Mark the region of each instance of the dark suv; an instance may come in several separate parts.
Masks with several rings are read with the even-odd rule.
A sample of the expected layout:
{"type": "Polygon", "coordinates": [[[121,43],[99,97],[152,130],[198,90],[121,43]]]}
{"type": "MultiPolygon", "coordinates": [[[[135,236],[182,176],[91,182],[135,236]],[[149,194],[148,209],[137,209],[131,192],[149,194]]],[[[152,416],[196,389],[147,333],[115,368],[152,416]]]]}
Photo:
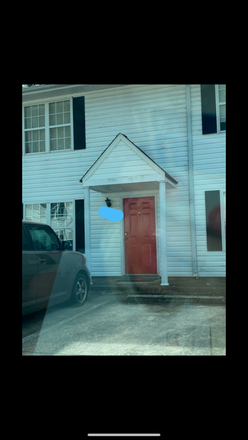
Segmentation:
{"type": "Polygon", "coordinates": [[[91,276],[89,271],[86,266],[86,259],[82,253],[67,250],[70,246],[70,242],[61,242],[51,227],[45,224],[27,221],[22,220],[22,313],[23,315],[69,300],[77,306],[81,306],[85,303],[91,284],[91,276]]]}

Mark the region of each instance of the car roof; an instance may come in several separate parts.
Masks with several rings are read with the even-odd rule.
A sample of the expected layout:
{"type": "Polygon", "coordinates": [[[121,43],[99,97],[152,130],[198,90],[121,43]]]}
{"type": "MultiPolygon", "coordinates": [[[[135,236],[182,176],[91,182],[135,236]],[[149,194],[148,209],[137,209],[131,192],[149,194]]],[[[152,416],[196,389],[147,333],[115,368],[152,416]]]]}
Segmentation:
{"type": "Polygon", "coordinates": [[[46,224],[47,223],[35,222],[27,220],[22,220],[22,224],[26,224],[37,225],[41,225],[50,226],[46,224]]]}

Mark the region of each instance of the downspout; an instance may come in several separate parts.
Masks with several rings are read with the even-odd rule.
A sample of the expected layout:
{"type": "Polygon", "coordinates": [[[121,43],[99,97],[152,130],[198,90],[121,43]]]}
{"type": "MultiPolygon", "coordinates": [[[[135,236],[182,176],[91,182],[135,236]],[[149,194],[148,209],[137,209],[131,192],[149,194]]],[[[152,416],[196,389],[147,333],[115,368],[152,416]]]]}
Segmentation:
{"type": "Polygon", "coordinates": [[[189,189],[190,211],[190,216],[191,238],[192,253],[193,273],[194,277],[198,278],[197,256],[196,247],[196,239],[195,216],[195,211],[194,190],[194,186],[193,163],[193,156],[192,133],[192,122],[191,99],[191,85],[187,83],[186,88],[186,97],[187,119],[187,133],[188,147],[189,179],[189,189]]]}

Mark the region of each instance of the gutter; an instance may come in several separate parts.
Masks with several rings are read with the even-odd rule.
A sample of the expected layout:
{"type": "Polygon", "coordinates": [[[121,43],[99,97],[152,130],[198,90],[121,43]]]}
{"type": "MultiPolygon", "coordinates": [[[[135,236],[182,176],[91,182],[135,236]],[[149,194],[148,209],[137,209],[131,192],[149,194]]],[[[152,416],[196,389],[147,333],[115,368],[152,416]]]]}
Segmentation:
{"type": "Polygon", "coordinates": [[[190,216],[191,238],[192,256],[193,270],[193,276],[198,278],[197,254],[196,247],[196,239],[195,216],[195,210],[194,187],[194,179],[193,160],[193,156],[192,133],[192,121],[191,98],[191,85],[187,83],[186,88],[186,99],[187,121],[187,129],[188,151],[188,159],[189,167],[188,165],[189,173],[189,190],[190,212],[190,216]]]}

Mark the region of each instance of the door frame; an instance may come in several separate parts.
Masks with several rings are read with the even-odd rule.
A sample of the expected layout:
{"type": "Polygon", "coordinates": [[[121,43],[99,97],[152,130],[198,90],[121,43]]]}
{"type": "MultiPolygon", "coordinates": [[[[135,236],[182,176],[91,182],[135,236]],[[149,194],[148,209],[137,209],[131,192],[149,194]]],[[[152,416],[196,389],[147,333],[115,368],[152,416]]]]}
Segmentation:
{"type": "MultiPolygon", "coordinates": [[[[126,193],[121,194],[120,199],[120,207],[124,213],[124,208],[123,199],[130,198],[136,198],[149,197],[154,196],[155,202],[155,217],[156,237],[156,247],[157,269],[157,274],[160,275],[160,262],[159,257],[160,241],[159,237],[160,237],[158,226],[158,212],[157,214],[159,195],[159,190],[150,190],[146,191],[134,191],[126,193]]],[[[121,222],[121,235],[120,239],[121,247],[121,276],[125,275],[125,257],[124,234],[124,218],[121,222]]]]}

